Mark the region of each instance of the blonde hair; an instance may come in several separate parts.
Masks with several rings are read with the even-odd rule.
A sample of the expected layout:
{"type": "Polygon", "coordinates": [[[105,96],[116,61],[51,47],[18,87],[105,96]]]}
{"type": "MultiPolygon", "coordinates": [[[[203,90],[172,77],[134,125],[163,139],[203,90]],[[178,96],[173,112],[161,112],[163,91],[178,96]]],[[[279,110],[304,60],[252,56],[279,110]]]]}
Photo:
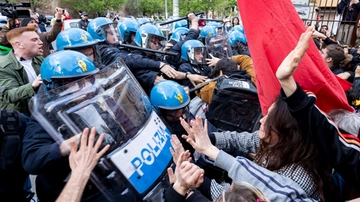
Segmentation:
{"type": "Polygon", "coordinates": [[[253,202],[259,199],[267,201],[269,201],[262,191],[261,191],[250,184],[246,182],[242,182],[235,184],[235,185],[231,191],[227,192],[224,191],[223,194],[218,197],[214,202],[253,202]]]}
{"type": "Polygon", "coordinates": [[[18,27],[20,28],[15,28],[9,31],[6,35],[6,37],[9,42],[13,47],[15,42],[14,40],[20,36],[25,32],[32,32],[32,31],[36,33],[37,31],[35,27],[18,27]]]}

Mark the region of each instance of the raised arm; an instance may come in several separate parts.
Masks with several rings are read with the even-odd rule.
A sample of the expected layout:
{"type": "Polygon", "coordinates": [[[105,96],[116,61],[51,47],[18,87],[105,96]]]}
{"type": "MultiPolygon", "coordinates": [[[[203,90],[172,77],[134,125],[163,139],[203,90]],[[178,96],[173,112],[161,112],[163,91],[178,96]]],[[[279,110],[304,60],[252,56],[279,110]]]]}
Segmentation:
{"type": "Polygon", "coordinates": [[[344,179],[359,188],[360,172],[360,163],[359,158],[360,146],[359,139],[353,136],[340,131],[334,122],[323,112],[315,105],[316,97],[311,93],[305,93],[295,81],[292,75],[296,69],[307,49],[310,38],[314,28],[308,28],[304,34],[303,34],[294,50],[289,53],[277,70],[276,75],[282,88],[281,97],[285,100],[292,115],[297,121],[305,134],[316,144],[322,157],[322,164],[329,164],[337,170],[344,179]]]}

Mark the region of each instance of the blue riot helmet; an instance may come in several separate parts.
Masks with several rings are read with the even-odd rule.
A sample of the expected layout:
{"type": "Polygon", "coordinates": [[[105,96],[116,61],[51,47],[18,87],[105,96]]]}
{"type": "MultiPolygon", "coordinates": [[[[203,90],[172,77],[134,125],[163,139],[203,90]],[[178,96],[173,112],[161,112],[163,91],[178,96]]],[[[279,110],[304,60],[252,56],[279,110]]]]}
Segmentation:
{"type": "Polygon", "coordinates": [[[248,55],[250,54],[248,50],[246,36],[242,32],[235,30],[231,32],[230,32],[228,36],[229,38],[230,44],[233,50],[234,50],[238,53],[236,54],[243,54],[248,55]]]}
{"type": "Polygon", "coordinates": [[[144,25],[148,23],[152,23],[151,22],[149,18],[139,18],[137,19],[139,26],[140,26],[144,25]]]}
{"type": "Polygon", "coordinates": [[[208,26],[212,26],[217,22],[213,21],[210,21],[205,24],[208,26]]]}
{"type": "Polygon", "coordinates": [[[165,80],[158,83],[152,88],[150,95],[150,99],[154,107],[158,109],[162,117],[165,119],[173,134],[184,134],[184,130],[180,123],[180,117],[189,122],[192,116],[191,116],[189,108],[190,98],[182,86],[174,81],[169,80],[165,80]]]}
{"type": "Polygon", "coordinates": [[[190,100],[190,98],[184,89],[181,85],[174,81],[169,80],[165,80],[158,83],[152,88],[150,95],[150,99],[153,105],[157,108],[168,110],[176,110],[181,109],[185,107],[189,104],[190,100]]]}
{"type": "Polygon", "coordinates": [[[217,22],[213,22],[215,23],[211,23],[210,25],[217,29],[218,29],[222,28],[222,24],[217,22]]]}
{"type": "Polygon", "coordinates": [[[236,31],[235,30],[243,33],[244,34],[245,34],[243,26],[239,25],[237,25],[233,27],[232,30],[232,31],[236,31]]]}
{"type": "Polygon", "coordinates": [[[216,33],[219,34],[223,31],[223,25],[220,23],[217,22],[212,25],[216,30],[216,33]]]}
{"type": "Polygon", "coordinates": [[[139,23],[135,20],[131,19],[127,20],[125,20],[120,24],[118,26],[119,32],[121,36],[125,43],[131,44],[131,43],[133,40],[132,36],[133,37],[135,37],[136,32],[139,27],[139,23]]]}
{"type": "Polygon", "coordinates": [[[202,64],[206,64],[206,60],[207,52],[206,48],[203,43],[198,40],[188,40],[182,45],[181,50],[181,58],[186,61],[187,61],[191,64],[195,65],[202,64]]]}
{"type": "Polygon", "coordinates": [[[240,43],[243,43],[245,46],[247,43],[247,41],[245,36],[242,32],[235,30],[233,31],[228,35],[231,47],[234,47],[240,43]]]}
{"type": "Polygon", "coordinates": [[[83,54],[76,51],[68,50],[62,50],[54,53],[45,58],[40,68],[40,72],[43,83],[46,85],[47,89],[53,89],[64,85],[69,82],[80,79],[80,78],[97,73],[99,71],[94,64],[88,57],[83,54]]]}
{"type": "Polygon", "coordinates": [[[93,38],[88,32],[82,29],[78,28],[70,28],[60,32],[56,38],[56,44],[57,50],[72,49],[79,49],[87,47],[91,47],[98,42],[98,41],[93,38]]]}
{"type": "Polygon", "coordinates": [[[216,35],[216,33],[217,33],[215,28],[213,26],[207,25],[203,27],[200,32],[200,37],[205,38],[206,38],[216,35]]]}
{"type": "Polygon", "coordinates": [[[187,28],[188,27],[188,23],[187,20],[179,20],[181,21],[174,22],[173,26],[173,30],[178,29],[176,28],[182,27],[187,28]]]}
{"type": "Polygon", "coordinates": [[[183,40],[184,40],[187,35],[189,31],[189,29],[184,27],[178,27],[180,28],[176,28],[173,32],[171,36],[171,40],[173,40],[177,42],[179,42],[183,40]]]}
{"type": "Polygon", "coordinates": [[[161,31],[157,26],[150,24],[147,24],[140,26],[136,33],[134,41],[137,45],[143,48],[149,48],[155,50],[161,49],[165,44],[165,37],[164,37],[162,32],[161,31]]]}
{"type": "Polygon", "coordinates": [[[119,44],[120,40],[121,42],[122,40],[118,31],[117,26],[117,22],[113,22],[113,21],[107,18],[101,17],[93,19],[88,25],[88,29],[87,30],[92,37],[96,40],[103,42],[105,41],[110,44],[119,44]]]}

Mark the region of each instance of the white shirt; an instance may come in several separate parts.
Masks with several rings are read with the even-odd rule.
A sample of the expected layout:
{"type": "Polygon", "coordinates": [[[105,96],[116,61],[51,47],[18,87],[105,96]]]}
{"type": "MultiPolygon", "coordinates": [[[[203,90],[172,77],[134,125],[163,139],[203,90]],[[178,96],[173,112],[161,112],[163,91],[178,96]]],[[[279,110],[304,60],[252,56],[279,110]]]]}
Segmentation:
{"type": "Polygon", "coordinates": [[[37,77],[36,73],[33,67],[32,66],[32,59],[28,60],[26,60],[20,61],[20,58],[16,57],[19,62],[21,63],[24,68],[26,72],[28,77],[29,83],[32,83],[37,77]]]}

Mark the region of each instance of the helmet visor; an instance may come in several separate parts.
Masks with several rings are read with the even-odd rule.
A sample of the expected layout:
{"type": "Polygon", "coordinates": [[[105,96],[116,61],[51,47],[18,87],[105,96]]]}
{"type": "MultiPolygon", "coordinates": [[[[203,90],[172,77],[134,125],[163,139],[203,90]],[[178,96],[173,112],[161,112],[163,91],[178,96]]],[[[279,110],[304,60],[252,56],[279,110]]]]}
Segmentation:
{"type": "Polygon", "coordinates": [[[228,58],[232,56],[232,50],[230,44],[230,42],[227,36],[226,32],[222,33],[224,34],[219,34],[217,35],[206,39],[206,45],[208,49],[209,54],[211,54],[216,57],[221,59],[222,58],[228,58]]]}
{"type": "Polygon", "coordinates": [[[159,36],[151,34],[144,34],[146,35],[145,40],[142,40],[146,42],[145,47],[147,48],[155,50],[159,50],[163,48],[165,45],[166,41],[164,37],[159,36]]]}
{"type": "Polygon", "coordinates": [[[118,31],[116,23],[111,23],[113,24],[109,24],[102,26],[102,30],[103,30],[106,41],[110,44],[119,44],[120,41],[122,41],[121,37],[118,31]]]}
{"type": "Polygon", "coordinates": [[[188,50],[188,56],[190,63],[195,65],[202,64],[206,64],[207,52],[207,51],[206,47],[195,47],[188,50]]]}

